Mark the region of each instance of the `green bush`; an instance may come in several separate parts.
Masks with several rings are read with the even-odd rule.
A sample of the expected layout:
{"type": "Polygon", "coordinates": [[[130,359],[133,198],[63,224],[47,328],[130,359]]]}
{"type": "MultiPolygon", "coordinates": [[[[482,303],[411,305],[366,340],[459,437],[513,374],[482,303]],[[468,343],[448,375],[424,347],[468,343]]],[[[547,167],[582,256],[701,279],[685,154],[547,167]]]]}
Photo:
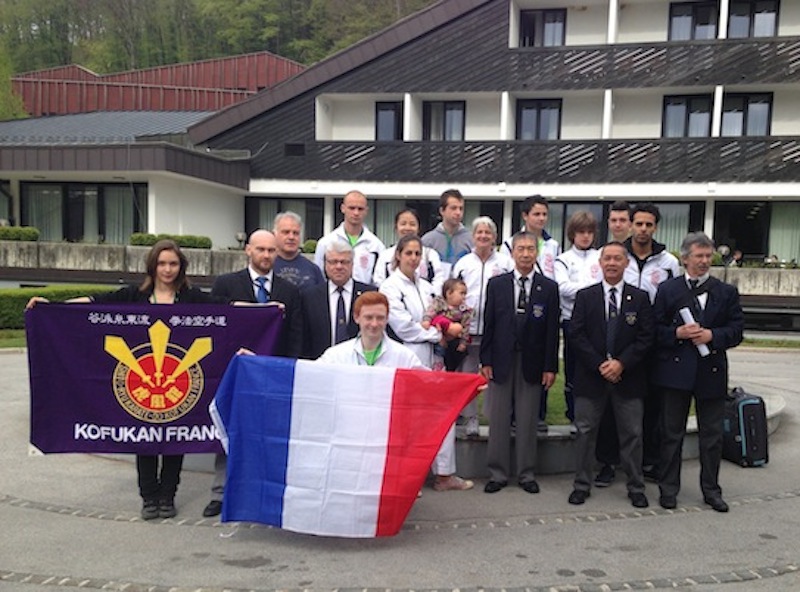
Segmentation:
{"type": "Polygon", "coordinates": [[[152,246],[158,241],[164,239],[169,239],[175,241],[179,247],[184,248],[212,249],[212,242],[209,237],[194,235],[179,235],[163,234],[135,233],[131,235],[130,244],[136,246],[152,246]]]}
{"type": "Polygon", "coordinates": [[[318,241],[313,239],[307,239],[302,246],[302,252],[305,253],[311,253],[311,254],[315,253],[318,241]]]}
{"type": "Polygon", "coordinates": [[[21,227],[7,226],[5,227],[0,227],[0,240],[17,241],[38,241],[40,233],[38,229],[34,227],[21,227]]]}
{"type": "Polygon", "coordinates": [[[24,309],[30,298],[34,296],[42,296],[53,302],[62,302],[68,299],[87,295],[113,291],[119,288],[119,286],[96,285],[79,285],[56,285],[39,288],[20,288],[0,289],[0,329],[24,329],[24,309]]]}

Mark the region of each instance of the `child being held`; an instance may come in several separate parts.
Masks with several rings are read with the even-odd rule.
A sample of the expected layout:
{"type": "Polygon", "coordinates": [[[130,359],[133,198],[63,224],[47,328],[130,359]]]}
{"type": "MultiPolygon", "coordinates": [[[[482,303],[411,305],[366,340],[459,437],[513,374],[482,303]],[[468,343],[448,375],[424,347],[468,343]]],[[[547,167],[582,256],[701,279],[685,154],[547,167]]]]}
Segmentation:
{"type": "Polygon", "coordinates": [[[434,352],[445,359],[445,366],[448,371],[455,371],[466,356],[467,346],[470,340],[468,331],[474,311],[466,303],[467,286],[463,280],[456,278],[452,278],[445,281],[442,290],[442,295],[433,298],[423,317],[422,326],[427,329],[432,326],[438,327],[447,340],[446,348],[440,345],[434,346],[434,352]],[[448,329],[453,329],[458,332],[458,337],[447,339],[448,329]]]}

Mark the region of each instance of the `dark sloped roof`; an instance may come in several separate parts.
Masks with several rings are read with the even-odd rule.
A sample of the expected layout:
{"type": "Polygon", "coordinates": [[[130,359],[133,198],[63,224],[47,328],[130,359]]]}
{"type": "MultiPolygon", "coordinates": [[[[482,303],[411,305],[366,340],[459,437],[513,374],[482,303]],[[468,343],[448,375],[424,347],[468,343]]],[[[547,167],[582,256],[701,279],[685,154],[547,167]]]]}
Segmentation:
{"type": "Polygon", "coordinates": [[[208,140],[324,83],[355,69],[382,55],[415,39],[488,2],[499,0],[442,0],[436,4],[422,10],[312,66],[303,72],[242,102],[225,109],[197,124],[190,127],[189,134],[194,143],[199,144],[208,140]]]}
{"type": "Polygon", "coordinates": [[[159,136],[185,134],[189,126],[209,116],[211,112],[145,112],[123,111],[121,112],[101,112],[25,119],[0,122],[0,145],[29,146],[58,145],[71,145],[126,144],[134,142],[140,136],[159,136]]]}

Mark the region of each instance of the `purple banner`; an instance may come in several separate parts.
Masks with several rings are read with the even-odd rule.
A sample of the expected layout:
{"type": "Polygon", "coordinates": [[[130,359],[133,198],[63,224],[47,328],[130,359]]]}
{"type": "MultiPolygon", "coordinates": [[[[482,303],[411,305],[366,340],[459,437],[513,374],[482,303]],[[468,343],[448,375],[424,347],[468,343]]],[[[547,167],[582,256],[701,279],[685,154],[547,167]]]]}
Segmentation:
{"type": "Polygon", "coordinates": [[[222,448],[207,409],[231,358],[241,346],[266,356],[273,352],[282,322],[282,312],[277,306],[267,306],[108,304],[40,304],[25,314],[31,389],[31,444],[44,453],[70,452],[164,454],[221,452],[222,448]]]}

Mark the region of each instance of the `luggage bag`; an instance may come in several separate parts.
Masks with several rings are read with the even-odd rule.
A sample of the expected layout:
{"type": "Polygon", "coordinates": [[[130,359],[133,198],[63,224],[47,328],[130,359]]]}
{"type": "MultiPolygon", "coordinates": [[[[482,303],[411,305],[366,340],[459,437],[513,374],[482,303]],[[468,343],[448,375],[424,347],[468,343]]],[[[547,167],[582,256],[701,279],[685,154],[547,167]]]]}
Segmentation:
{"type": "Polygon", "coordinates": [[[768,461],[768,431],[765,405],[763,399],[759,396],[747,393],[740,387],[736,387],[731,392],[726,400],[723,427],[723,458],[744,467],[748,466],[753,467],[766,465],[768,461]]]}

